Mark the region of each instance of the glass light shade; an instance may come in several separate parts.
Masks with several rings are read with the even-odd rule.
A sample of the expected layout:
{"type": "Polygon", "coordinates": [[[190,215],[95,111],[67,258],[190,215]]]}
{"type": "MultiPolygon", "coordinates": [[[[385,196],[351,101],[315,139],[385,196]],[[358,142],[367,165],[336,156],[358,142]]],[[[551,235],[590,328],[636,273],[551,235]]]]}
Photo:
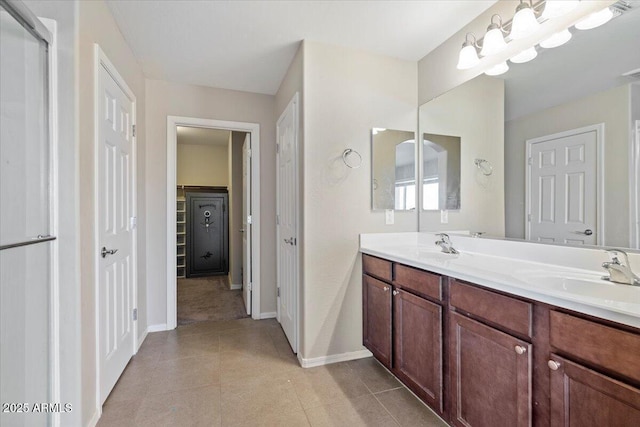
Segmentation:
{"type": "Polygon", "coordinates": [[[507,45],[504,39],[503,34],[500,28],[493,28],[486,33],[484,37],[483,46],[480,53],[483,56],[487,56],[495,54],[503,50],[507,45]]]}
{"type": "Polygon", "coordinates": [[[511,39],[521,39],[528,36],[538,29],[539,24],[532,9],[527,4],[523,3],[518,6],[515,16],[513,17],[510,35],[511,39]]]}
{"type": "Polygon", "coordinates": [[[595,28],[604,24],[613,18],[613,11],[608,7],[600,11],[591,14],[582,20],[576,23],[575,27],[580,30],[587,30],[595,28]]]}
{"type": "Polygon", "coordinates": [[[510,58],[510,61],[514,63],[524,63],[532,60],[537,56],[537,52],[535,48],[536,47],[531,47],[510,58]]]}
{"type": "Polygon", "coordinates": [[[579,0],[546,0],[544,10],[542,16],[543,19],[552,19],[563,15],[569,12],[577,7],[579,3],[579,0]]]}
{"type": "Polygon", "coordinates": [[[501,63],[500,63],[491,68],[486,71],[485,70],[485,74],[491,76],[495,76],[500,75],[506,73],[509,69],[508,65],[507,65],[506,61],[501,63]]]}
{"type": "Polygon", "coordinates": [[[572,36],[571,32],[567,29],[564,30],[553,35],[540,43],[540,46],[547,49],[554,48],[560,46],[564,44],[570,40],[572,36]]]}
{"type": "Polygon", "coordinates": [[[462,70],[470,69],[477,65],[480,61],[476,49],[473,45],[465,43],[459,54],[459,60],[457,65],[457,69],[462,70]]]}

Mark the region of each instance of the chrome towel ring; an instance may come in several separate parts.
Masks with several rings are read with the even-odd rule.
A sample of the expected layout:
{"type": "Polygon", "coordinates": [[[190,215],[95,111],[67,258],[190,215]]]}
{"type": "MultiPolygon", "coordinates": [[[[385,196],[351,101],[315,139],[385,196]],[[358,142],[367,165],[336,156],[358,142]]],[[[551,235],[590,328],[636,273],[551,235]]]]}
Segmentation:
{"type": "Polygon", "coordinates": [[[490,162],[484,159],[479,159],[479,158],[474,161],[475,164],[485,176],[490,176],[493,172],[493,168],[490,162]]]}
{"type": "Polygon", "coordinates": [[[360,167],[362,163],[362,156],[354,149],[349,148],[344,150],[342,157],[343,161],[348,168],[356,169],[360,167]]]}

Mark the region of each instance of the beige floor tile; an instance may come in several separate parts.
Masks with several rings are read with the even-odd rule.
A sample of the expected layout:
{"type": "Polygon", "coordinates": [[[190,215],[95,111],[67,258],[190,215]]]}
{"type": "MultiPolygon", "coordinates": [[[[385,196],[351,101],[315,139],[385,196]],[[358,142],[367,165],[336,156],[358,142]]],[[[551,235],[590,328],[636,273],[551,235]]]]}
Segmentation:
{"type": "Polygon", "coordinates": [[[220,354],[220,379],[222,384],[226,384],[260,376],[265,375],[271,376],[283,374],[300,368],[296,357],[284,357],[279,355],[241,352],[224,352],[220,354]]]}
{"type": "Polygon", "coordinates": [[[289,413],[271,413],[254,418],[243,420],[235,420],[233,424],[223,424],[223,427],[306,427],[310,426],[306,415],[304,411],[301,410],[289,413]]]}
{"type": "Polygon", "coordinates": [[[196,387],[216,385],[220,385],[220,364],[218,355],[215,354],[207,357],[192,357],[175,359],[158,363],[155,368],[155,372],[150,380],[147,395],[153,395],[188,389],[196,387]]]}
{"type": "Polygon", "coordinates": [[[96,427],[124,427],[135,426],[135,419],[142,403],[142,399],[137,400],[117,401],[110,402],[109,400],[103,405],[102,414],[96,427]]]}
{"type": "Polygon", "coordinates": [[[280,376],[269,375],[251,378],[236,382],[227,384],[222,389],[222,423],[226,426],[233,426],[246,424],[253,420],[302,411],[302,407],[297,397],[291,381],[286,375],[280,376]]]}
{"type": "Polygon", "coordinates": [[[223,352],[233,351],[237,352],[256,353],[268,355],[277,355],[278,352],[270,335],[263,330],[251,328],[242,329],[220,332],[220,351],[223,352]]]}
{"type": "Polygon", "coordinates": [[[135,400],[143,398],[146,394],[148,390],[150,380],[155,372],[155,364],[150,364],[138,362],[131,360],[117,382],[109,396],[107,402],[118,402],[130,400],[135,400]]]}
{"type": "Polygon", "coordinates": [[[431,410],[405,388],[404,387],[399,389],[377,393],[375,396],[401,426],[411,427],[415,426],[436,427],[446,427],[447,425],[431,410]]]}
{"type": "Polygon", "coordinates": [[[207,357],[219,353],[220,349],[220,344],[219,333],[209,333],[207,334],[202,334],[170,337],[164,345],[157,347],[161,354],[159,360],[160,362],[170,360],[188,357],[207,357]]]}
{"type": "Polygon", "coordinates": [[[355,372],[344,363],[336,364],[294,371],[294,375],[292,380],[299,398],[305,410],[312,407],[331,404],[343,400],[356,398],[370,393],[366,386],[358,377],[355,372]]]}
{"type": "Polygon", "coordinates": [[[221,426],[221,405],[220,398],[221,394],[219,385],[199,388],[194,388],[182,391],[178,393],[174,392],[150,396],[144,399],[138,411],[136,419],[136,425],[142,427],[174,427],[187,426],[192,427],[221,426]]]}
{"type": "Polygon", "coordinates": [[[372,393],[395,389],[404,386],[391,374],[373,357],[368,358],[360,359],[347,362],[347,365],[354,370],[360,379],[362,380],[372,393]]]}
{"type": "Polygon", "coordinates": [[[314,407],[306,410],[307,416],[312,427],[337,427],[341,426],[356,427],[397,427],[398,425],[387,411],[378,401],[373,395],[366,395],[355,399],[343,401],[330,405],[314,407]]]}

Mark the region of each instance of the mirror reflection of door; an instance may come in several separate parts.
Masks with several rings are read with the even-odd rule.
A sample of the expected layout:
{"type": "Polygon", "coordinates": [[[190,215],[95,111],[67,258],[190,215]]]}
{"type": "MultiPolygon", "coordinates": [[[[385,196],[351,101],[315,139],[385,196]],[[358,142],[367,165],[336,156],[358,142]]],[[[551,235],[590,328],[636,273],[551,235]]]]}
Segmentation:
{"type": "Polygon", "coordinates": [[[432,134],[424,133],[423,138],[423,210],[460,210],[460,154],[461,138],[456,136],[432,134]]]}
{"type": "Polygon", "coordinates": [[[371,179],[372,203],[373,210],[415,210],[416,202],[415,157],[416,156],[415,133],[406,131],[378,128],[372,128],[372,175],[371,179]]]}

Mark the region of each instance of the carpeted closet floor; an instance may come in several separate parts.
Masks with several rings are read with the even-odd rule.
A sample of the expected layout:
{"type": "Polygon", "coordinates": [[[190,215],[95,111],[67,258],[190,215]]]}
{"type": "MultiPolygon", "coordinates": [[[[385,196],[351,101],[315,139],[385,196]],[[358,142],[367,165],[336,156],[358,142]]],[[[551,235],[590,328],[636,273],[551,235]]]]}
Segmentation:
{"type": "Polygon", "coordinates": [[[200,321],[223,320],[230,320],[248,317],[246,311],[242,296],[242,290],[229,290],[228,276],[211,276],[199,278],[178,279],[177,286],[177,309],[178,325],[184,325],[200,321]]]}

